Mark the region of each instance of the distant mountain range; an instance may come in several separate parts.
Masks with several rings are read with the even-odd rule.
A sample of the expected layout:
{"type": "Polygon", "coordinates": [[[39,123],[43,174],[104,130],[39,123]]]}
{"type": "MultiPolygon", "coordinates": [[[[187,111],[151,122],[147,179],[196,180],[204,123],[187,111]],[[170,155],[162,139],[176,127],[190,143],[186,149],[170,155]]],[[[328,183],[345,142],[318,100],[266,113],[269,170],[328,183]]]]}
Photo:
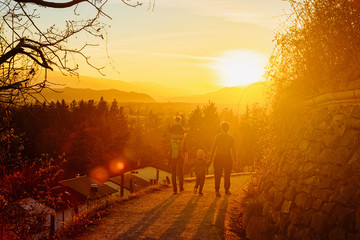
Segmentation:
{"type": "Polygon", "coordinates": [[[238,110],[244,109],[246,105],[250,106],[255,103],[262,105],[266,103],[266,88],[264,82],[259,82],[246,86],[241,86],[220,88],[215,91],[203,94],[193,94],[189,91],[182,89],[168,87],[152,82],[126,82],[118,80],[102,79],[84,76],[80,78],[71,78],[63,76],[61,73],[53,72],[48,81],[59,85],[53,85],[60,93],[54,92],[48,89],[44,90],[43,94],[49,102],[64,99],[67,101],[78,100],[82,99],[87,100],[91,99],[98,100],[102,97],[109,102],[115,99],[119,102],[141,102],[145,103],[158,102],[171,102],[196,103],[203,104],[211,101],[217,104],[225,105],[238,110]],[[67,86],[62,89],[61,86],[67,86]]]}
{"type": "Polygon", "coordinates": [[[129,92],[122,91],[113,89],[109,90],[105,90],[83,89],[66,87],[61,89],[54,89],[55,91],[48,89],[43,89],[42,94],[46,99],[48,101],[55,101],[64,99],[65,101],[70,102],[74,100],[78,101],[83,99],[87,101],[92,99],[96,101],[100,100],[102,96],[106,101],[111,102],[115,99],[119,102],[138,102],[147,103],[156,102],[153,98],[148,95],[143,93],[129,92]]]}
{"type": "Polygon", "coordinates": [[[186,102],[205,103],[211,101],[220,104],[232,104],[247,105],[251,105],[255,103],[264,104],[265,102],[266,94],[265,96],[266,91],[265,82],[258,82],[247,86],[228,87],[222,88],[216,91],[205,94],[171,98],[169,100],[177,102],[186,102]]]}
{"type": "Polygon", "coordinates": [[[115,89],[126,92],[133,92],[144,93],[149,95],[157,101],[166,101],[167,98],[184,96],[193,95],[195,92],[186,89],[176,88],[167,87],[157,83],[151,82],[125,82],[125,81],[91,77],[85,76],[80,76],[79,78],[73,77],[64,76],[62,73],[54,71],[49,74],[48,78],[49,82],[54,83],[54,87],[58,88],[65,87],[75,88],[80,89],[84,88],[91,89],[102,90],[115,89]]]}

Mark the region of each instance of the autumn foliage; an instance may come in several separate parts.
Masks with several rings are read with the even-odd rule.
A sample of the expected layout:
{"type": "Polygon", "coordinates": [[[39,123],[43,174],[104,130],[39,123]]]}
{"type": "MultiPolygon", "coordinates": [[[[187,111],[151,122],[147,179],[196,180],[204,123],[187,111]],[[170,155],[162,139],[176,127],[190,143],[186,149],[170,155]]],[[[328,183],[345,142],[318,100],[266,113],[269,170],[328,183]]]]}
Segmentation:
{"type": "Polygon", "coordinates": [[[360,34],[359,30],[360,22],[360,14],[359,1],[355,0],[336,0],[328,1],[306,0],[295,0],[290,2],[292,10],[279,32],[274,37],[275,46],[274,51],[268,65],[267,78],[272,84],[272,93],[277,104],[282,101],[286,102],[290,99],[302,99],[328,91],[334,91],[346,87],[350,81],[358,80],[360,73],[360,69],[358,63],[360,59],[360,34]]]}

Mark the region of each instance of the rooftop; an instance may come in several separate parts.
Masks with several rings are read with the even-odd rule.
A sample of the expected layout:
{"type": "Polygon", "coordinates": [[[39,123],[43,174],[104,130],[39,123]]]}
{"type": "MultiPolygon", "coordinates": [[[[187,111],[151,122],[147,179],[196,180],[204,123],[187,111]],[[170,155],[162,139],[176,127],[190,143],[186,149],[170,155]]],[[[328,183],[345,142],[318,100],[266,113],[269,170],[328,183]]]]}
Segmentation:
{"type": "Polygon", "coordinates": [[[60,181],[59,180],[59,184],[63,186],[67,187],[75,191],[80,193],[88,199],[92,199],[91,200],[103,197],[112,194],[116,192],[116,190],[93,179],[87,176],[82,176],[74,178],[60,181]],[[90,189],[93,183],[94,189],[94,190],[90,189]]]}

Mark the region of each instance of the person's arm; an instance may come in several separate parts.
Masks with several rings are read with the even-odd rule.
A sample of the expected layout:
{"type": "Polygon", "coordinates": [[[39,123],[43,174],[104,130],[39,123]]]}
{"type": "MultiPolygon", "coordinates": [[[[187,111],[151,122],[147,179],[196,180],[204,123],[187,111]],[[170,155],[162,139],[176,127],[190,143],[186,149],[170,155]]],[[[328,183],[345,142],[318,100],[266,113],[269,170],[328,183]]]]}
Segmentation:
{"type": "Polygon", "coordinates": [[[236,149],[235,140],[233,140],[232,150],[233,158],[233,162],[237,162],[237,153],[236,149]]]}
{"type": "Polygon", "coordinates": [[[187,164],[188,162],[188,152],[185,152],[184,155],[184,163],[187,164]]]}
{"type": "Polygon", "coordinates": [[[184,152],[184,163],[187,164],[188,162],[188,155],[187,144],[187,140],[185,135],[184,142],[183,150],[184,152]]]}

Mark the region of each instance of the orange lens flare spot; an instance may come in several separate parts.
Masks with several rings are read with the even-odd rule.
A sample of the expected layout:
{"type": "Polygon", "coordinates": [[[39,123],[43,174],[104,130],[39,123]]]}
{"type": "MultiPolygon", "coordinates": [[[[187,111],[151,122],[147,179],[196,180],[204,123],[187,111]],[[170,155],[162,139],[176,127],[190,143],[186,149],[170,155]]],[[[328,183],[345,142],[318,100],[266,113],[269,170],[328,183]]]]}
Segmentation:
{"type": "Polygon", "coordinates": [[[120,163],[117,163],[117,168],[120,170],[124,169],[124,164],[122,162],[118,162],[120,163]]]}
{"type": "Polygon", "coordinates": [[[105,167],[99,166],[92,169],[89,174],[90,177],[102,183],[106,182],[108,180],[109,176],[109,174],[105,167]]]}
{"type": "Polygon", "coordinates": [[[122,161],[118,159],[114,160],[112,160],[109,165],[109,169],[112,174],[119,174],[124,168],[125,167],[123,161],[122,161]]]}

